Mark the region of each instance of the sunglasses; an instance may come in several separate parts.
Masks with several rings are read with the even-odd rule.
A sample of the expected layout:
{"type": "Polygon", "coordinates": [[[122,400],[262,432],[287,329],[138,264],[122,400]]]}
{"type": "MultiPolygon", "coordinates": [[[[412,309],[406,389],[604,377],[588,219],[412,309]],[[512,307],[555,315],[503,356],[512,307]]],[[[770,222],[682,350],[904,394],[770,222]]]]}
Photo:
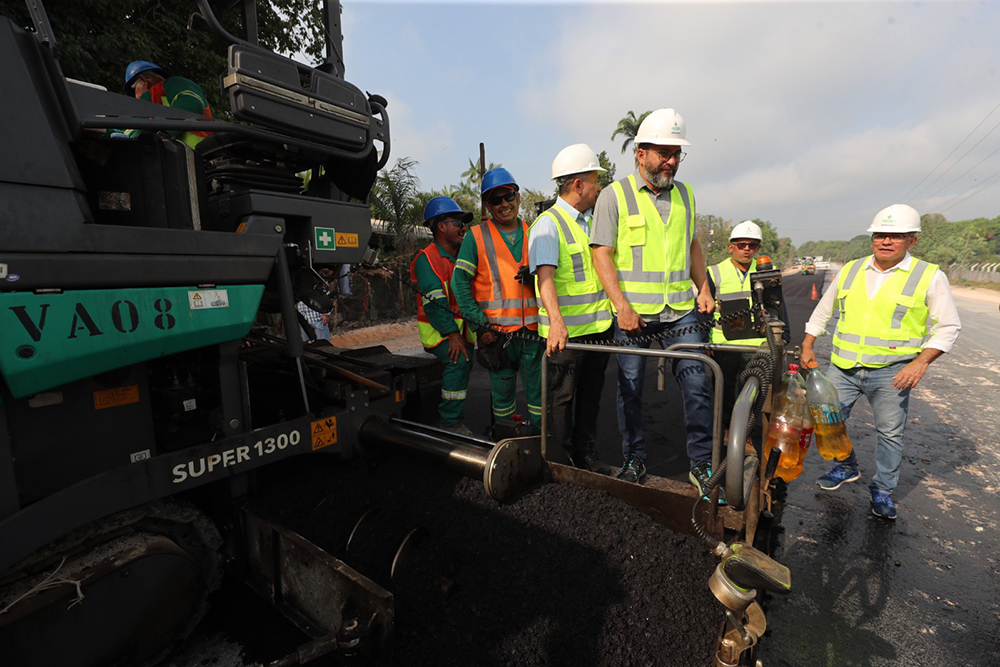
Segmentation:
{"type": "Polygon", "coordinates": [[[465,227],[466,223],[462,220],[453,218],[451,219],[442,220],[441,222],[445,222],[449,223],[454,226],[461,229],[461,228],[465,227]]]}
{"type": "Polygon", "coordinates": [[[733,245],[741,250],[752,249],[756,249],[760,247],[760,243],[756,242],[734,242],[733,245]]]}
{"type": "Polygon", "coordinates": [[[503,202],[514,202],[517,197],[517,191],[511,190],[503,194],[495,194],[490,196],[487,201],[492,206],[498,206],[503,202]]]}

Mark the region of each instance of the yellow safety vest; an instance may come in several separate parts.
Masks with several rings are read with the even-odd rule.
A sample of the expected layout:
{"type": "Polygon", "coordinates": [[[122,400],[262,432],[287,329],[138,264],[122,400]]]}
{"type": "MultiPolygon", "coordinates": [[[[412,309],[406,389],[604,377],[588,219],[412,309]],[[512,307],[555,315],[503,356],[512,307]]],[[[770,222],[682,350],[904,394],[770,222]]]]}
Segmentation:
{"type": "MultiPolygon", "coordinates": [[[[570,338],[600,333],[609,329],[612,322],[610,301],[598,279],[593,266],[590,247],[590,238],[577,222],[558,206],[553,206],[539,216],[529,230],[529,234],[539,220],[546,216],[554,218],[559,236],[559,258],[553,277],[558,299],[558,306],[570,338]]],[[[539,315],[538,334],[547,339],[550,324],[548,314],[539,295],[539,315]]],[[[541,295],[536,276],[536,294],[541,295]]]]}
{"type": "MultiPolygon", "coordinates": [[[[756,270],[756,259],[752,260],[748,272],[741,283],[741,272],[730,258],[718,264],[710,266],[708,270],[715,285],[717,307],[714,312],[714,319],[719,320],[721,315],[719,303],[723,294],[737,294],[748,299],[752,302],[752,294],[749,288],[749,274],[756,270]]],[[[760,345],[766,342],[766,338],[756,338],[728,341],[720,327],[713,327],[710,333],[710,339],[712,343],[723,344],[729,343],[743,345],[760,345]]]]}
{"type": "Polygon", "coordinates": [[[633,309],[640,314],[657,314],[667,305],[682,312],[694,309],[696,292],[690,279],[691,261],[690,249],[694,232],[694,202],[692,189],[686,184],[676,180],[671,190],[671,207],[668,220],[664,222],[649,195],[639,191],[634,174],[611,185],[618,199],[619,216],[617,240],[614,257],[621,289],[633,309]]]}
{"type": "Polygon", "coordinates": [[[913,257],[909,270],[896,269],[873,297],[869,297],[862,269],[872,256],[849,262],[842,270],[837,282],[837,294],[840,316],[833,339],[832,363],[843,370],[858,366],[878,368],[897,362],[914,358],[921,352],[923,340],[927,333],[928,309],[926,303],[927,290],[938,266],[913,257]]]}

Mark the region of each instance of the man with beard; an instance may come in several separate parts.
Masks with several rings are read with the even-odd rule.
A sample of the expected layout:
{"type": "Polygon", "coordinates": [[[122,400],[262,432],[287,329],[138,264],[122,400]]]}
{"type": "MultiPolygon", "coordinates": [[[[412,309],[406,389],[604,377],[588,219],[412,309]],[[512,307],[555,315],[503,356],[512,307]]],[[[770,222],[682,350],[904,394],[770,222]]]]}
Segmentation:
{"type": "Polygon", "coordinates": [[[516,371],[520,368],[529,418],[536,430],[541,426],[541,407],[540,366],[544,348],[537,340],[527,340],[518,333],[537,338],[538,316],[533,280],[528,268],[527,223],[518,217],[520,203],[519,188],[510,172],[502,167],[496,167],[484,173],[481,189],[483,202],[491,218],[473,227],[462,243],[452,280],[452,286],[460,309],[472,325],[489,322],[490,328],[479,328],[479,361],[489,370],[493,417],[506,422],[514,415],[516,404],[516,371]]]}
{"type": "Polygon", "coordinates": [[[433,235],[433,242],[417,254],[410,266],[411,279],[423,296],[418,298],[418,329],[423,348],[439,359],[444,366],[442,377],[441,400],[438,409],[441,427],[459,434],[473,435],[464,422],[464,408],[471,369],[470,352],[477,338],[469,325],[452,311],[458,311],[458,306],[450,287],[456,257],[466,232],[466,226],[472,219],[472,214],[464,211],[453,199],[442,195],[431,199],[424,208],[424,222],[433,235]]]}
{"type": "MultiPolygon", "coordinates": [[[[615,311],[614,335],[616,340],[682,330],[686,331],[662,343],[704,342],[704,334],[685,330],[699,321],[698,313],[711,314],[715,304],[709,290],[703,253],[694,233],[695,204],[692,187],[674,179],[688,142],[684,120],[674,109],[666,108],[651,112],[641,124],[635,138],[637,171],[603,191],[596,202],[591,243],[595,268],[615,311]]],[[[712,446],[712,389],[703,364],[692,360],[672,360],[672,370],[682,388],[687,429],[687,451],[691,468],[691,481],[700,489],[710,474],[712,446]]],[[[618,478],[639,483],[646,474],[642,403],[645,356],[618,354],[618,421],[623,440],[623,462],[618,478]]],[[[630,343],[648,348],[649,341],[630,343]]]]}
{"type": "Polygon", "coordinates": [[[613,470],[600,460],[595,449],[597,418],[609,355],[602,352],[571,350],[565,348],[566,343],[599,343],[610,339],[612,317],[607,296],[597,279],[591,258],[589,234],[593,208],[601,189],[599,178],[602,169],[595,151],[585,144],[574,144],[561,150],[552,164],[552,177],[558,187],[559,195],[554,205],[538,217],[529,230],[529,256],[531,268],[537,279],[537,292],[541,301],[538,334],[546,339],[549,360],[550,426],[553,440],[567,452],[576,466],[609,475],[613,470]]]}

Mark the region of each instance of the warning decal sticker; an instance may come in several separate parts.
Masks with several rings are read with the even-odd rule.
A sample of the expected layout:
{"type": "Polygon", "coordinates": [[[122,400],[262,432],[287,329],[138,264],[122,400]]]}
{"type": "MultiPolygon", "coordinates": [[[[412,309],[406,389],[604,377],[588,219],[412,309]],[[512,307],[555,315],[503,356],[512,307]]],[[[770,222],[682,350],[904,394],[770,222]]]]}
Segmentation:
{"type": "Polygon", "coordinates": [[[313,451],[329,446],[337,442],[337,422],[336,417],[329,417],[311,422],[311,442],[313,451]]]}
{"type": "Polygon", "coordinates": [[[111,408],[133,403],[139,402],[139,390],[138,385],[128,386],[96,391],[93,393],[94,399],[94,406],[96,410],[111,408]]]}

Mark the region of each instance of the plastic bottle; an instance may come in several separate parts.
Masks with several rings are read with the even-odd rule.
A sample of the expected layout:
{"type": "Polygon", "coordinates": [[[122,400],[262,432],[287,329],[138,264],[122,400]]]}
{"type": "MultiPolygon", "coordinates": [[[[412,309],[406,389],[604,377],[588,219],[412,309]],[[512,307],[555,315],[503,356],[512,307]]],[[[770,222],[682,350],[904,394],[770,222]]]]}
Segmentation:
{"type": "Polygon", "coordinates": [[[800,446],[806,410],[806,398],[803,385],[798,375],[798,365],[791,364],[789,368],[787,381],[783,395],[779,394],[772,414],[767,441],[764,447],[765,464],[776,447],[781,453],[775,475],[787,482],[794,480],[802,471],[805,451],[800,446]]]}
{"type": "Polygon", "coordinates": [[[852,451],[852,444],[846,432],[846,426],[841,412],[838,392],[831,382],[819,371],[817,362],[813,361],[809,365],[809,372],[806,384],[808,408],[814,424],[816,443],[816,448],[825,460],[844,461],[852,451]]]}

